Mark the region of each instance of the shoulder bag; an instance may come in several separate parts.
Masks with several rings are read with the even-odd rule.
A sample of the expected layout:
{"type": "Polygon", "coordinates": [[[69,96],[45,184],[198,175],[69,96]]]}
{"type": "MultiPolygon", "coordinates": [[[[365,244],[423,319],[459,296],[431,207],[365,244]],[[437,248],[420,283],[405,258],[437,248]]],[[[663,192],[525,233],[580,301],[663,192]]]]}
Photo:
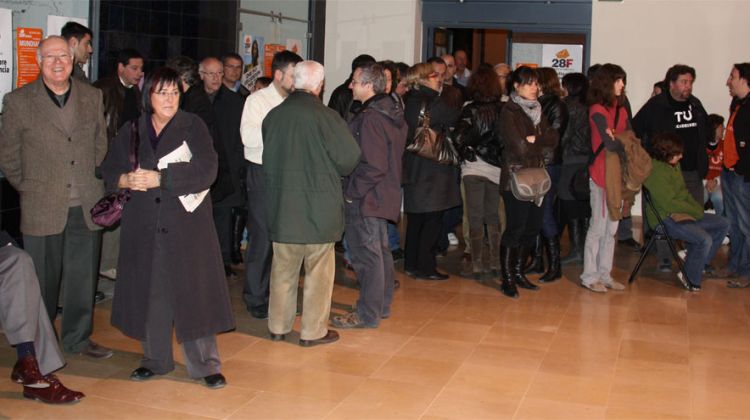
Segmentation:
{"type": "MultiPolygon", "coordinates": [[[[108,194],[99,200],[90,211],[93,222],[102,227],[111,227],[119,223],[125,205],[130,198],[130,189],[122,189],[122,190],[108,194]]],[[[132,170],[136,170],[138,166],[138,157],[137,153],[139,146],[138,118],[131,121],[131,133],[129,155],[132,170]]]]}
{"type": "Polygon", "coordinates": [[[459,161],[458,154],[450,138],[446,134],[444,129],[438,132],[430,127],[430,114],[425,101],[422,106],[419,116],[419,127],[415,130],[415,134],[412,142],[406,146],[406,150],[423,158],[435,161],[441,164],[450,165],[458,165],[459,161]]]}

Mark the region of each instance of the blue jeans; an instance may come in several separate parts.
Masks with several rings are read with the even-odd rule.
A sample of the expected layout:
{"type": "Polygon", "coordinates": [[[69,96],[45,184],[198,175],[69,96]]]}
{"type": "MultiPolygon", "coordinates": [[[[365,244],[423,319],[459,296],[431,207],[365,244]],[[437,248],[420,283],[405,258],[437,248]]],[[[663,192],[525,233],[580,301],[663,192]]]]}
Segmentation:
{"type": "Polygon", "coordinates": [[[708,192],[704,185],[704,204],[710,200],[712,204],[715,211],[715,214],[723,216],[725,215],[724,210],[722,188],[720,184],[713,192],[708,192]]]}
{"type": "Polygon", "coordinates": [[[389,248],[392,252],[400,249],[400,236],[397,225],[388,221],[387,229],[388,231],[388,236],[389,248]]]}
{"type": "Polygon", "coordinates": [[[546,168],[551,181],[551,188],[546,194],[542,206],[543,211],[542,228],[542,235],[547,238],[552,238],[559,235],[559,229],[554,209],[557,196],[559,177],[560,179],[561,165],[550,165],[546,168]]]}
{"type": "Polygon", "coordinates": [[[664,218],[664,225],[668,233],[672,238],[681,240],[687,244],[687,257],[684,265],[689,282],[695,285],[700,285],[703,268],[713,259],[729,229],[729,221],[721,216],[706,213],[702,219],[694,222],[677,223],[670,217],[664,218]]]}
{"type": "Polygon", "coordinates": [[[750,184],[746,183],[743,176],[731,171],[725,169],[721,175],[721,181],[726,215],[729,220],[731,234],[730,254],[728,266],[729,270],[739,275],[750,275],[750,243],[748,243],[746,238],[750,235],[750,209],[747,204],[750,203],[750,184]]]}
{"type": "Polygon", "coordinates": [[[360,285],[360,294],[357,304],[357,313],[362,321],[369,327],[377,327],[381,318],[390,316],[390,308],[392,300],[395,278],[393,259],[388,245],[387,220],[374,217],[364,217],[360,209],[361,201],[355,200],[351,203],[345,203],[345,210],[346,235],[351,257],[351,262],[360,285]]]}

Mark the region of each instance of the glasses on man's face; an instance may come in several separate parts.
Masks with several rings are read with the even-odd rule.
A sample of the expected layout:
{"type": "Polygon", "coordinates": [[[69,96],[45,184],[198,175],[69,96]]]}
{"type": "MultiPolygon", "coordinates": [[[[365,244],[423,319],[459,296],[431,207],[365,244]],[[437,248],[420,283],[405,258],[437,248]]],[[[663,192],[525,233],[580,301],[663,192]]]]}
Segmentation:
{"type": "Polygon", "coordinates": [[[162,91],[155,92],[156,95],[162,99],[175,98],[179,97],[180,93],[179,90],[169,91],[162,90],[162,91]]]}
{"type": "Polygon", "coordinates": [[[200,73],[212,78],[219,77],[223,76],[223,71],[217,72],[209,72],[201,71],[200,73]]]}
{"type": "Polygon", "coordinates": [[[47,54],[42,56],[43,61],[52,62],[60,61],[63,62],[68,62],[72,60],[72,56],[71,55],[66,53],[61,53],[63,54],[47,54]]]}

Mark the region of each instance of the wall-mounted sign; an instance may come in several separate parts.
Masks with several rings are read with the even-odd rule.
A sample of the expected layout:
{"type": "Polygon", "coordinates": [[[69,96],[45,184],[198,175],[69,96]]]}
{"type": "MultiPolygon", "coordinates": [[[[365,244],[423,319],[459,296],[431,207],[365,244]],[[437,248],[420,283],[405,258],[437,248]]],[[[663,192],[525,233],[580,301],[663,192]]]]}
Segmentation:
{"type": "Polygon", "coordinates": [[[542,67],[550,67],[556,70],[560,78],[569,73],[582,72],[583,68],[583,46],[574,44],[570,45],[556,44],[543,44],[542,51],[542,67]]]}
{"type": "Polygon", "coordinates": [[[264,55],[260,55],[264,47],[264,38],[248,34],[243,35],[243,44],[241,48],[240,54],[243,58],[243,74],[241,80],[243,86],[251,92],[257,79],[262,76],[264,55]]]}
{"type": "Polygon", "coordinates": [[[10,9],[0,9],[0,112],[2,112],[2,102],[4,95],[12,90],[13,43],[12,34],[12,13],[10,9]]]}
{"type": "Polygon", "coordinates": [[[37,47],[43,36],[43,30],[39,28],[23,28],[19,27],[16,31],[16,57],[17,67],[16,88],[21,87],[36,80],[39,74],[39,67],[36,56],[37,47]]]}
{"type": "Polygon", "coordinates": [[[286,45],[276,44],[265,44],[265,63],[264,74],[268,77],[272,77],[271,66],[274,55],[278,52],[284,51],[286,49],[286,45]]]}

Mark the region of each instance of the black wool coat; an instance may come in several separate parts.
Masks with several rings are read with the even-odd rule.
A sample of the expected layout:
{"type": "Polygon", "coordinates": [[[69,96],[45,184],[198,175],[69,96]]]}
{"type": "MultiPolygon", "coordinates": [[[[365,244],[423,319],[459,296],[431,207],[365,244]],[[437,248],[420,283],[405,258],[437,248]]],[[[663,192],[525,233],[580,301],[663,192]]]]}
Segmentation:
{"type": "Polygon", "coordinates": [[[219,168],[219,174],[225,174],[231,181],[233,192],[220,200],[214,202],[216,207],[245,207],[246,194],[243,179],[246,165],[244,157],[243,145],[240,133],[240,123],[244,106],[245,98],[222,85],[217,93],[212,105],[216,123],[216,129],[217,141],[221,143],[226,155],[226,161],[219,160],[219,165],[226,163],[226,168],[219,168]]]}
{"type": "MultiPolygon", "coordinates": [[[[174,313],[174,322],[177,338],[181,342],[208,336],[235,328],[218,240],[212,217],[212,204],[209,196],[192,212],[186,212],[178,196],[203,191],[213,183],[217,172],[217,159],[207,127],[199,117],[179,110],[162,132],[160,141],[154,151],[149,139],[150,115],[143,115],[139,120],[140,145],[138,154],[140,166],[145,169],[156,169],[158,160],[186,142],[193,156],[190,162],[170,164],[162,173],[161,187],[142,192],[132,191],[130,200],[125,206],[121,221],[121,238],[117,280],[112,310],[112,324],[127,335],[140,340],[145,340],[146,317],[149,307],[149,293],[152,279],[157,278],[165,282],[174,313]]],[[[128,124],[117,136],[101,168],[108,190],[116,190],[119,176],[131,170],[128,157],[131,130],[128,124]]]]}
{"type": "MultiPolygon", "coordinates": [[[[410,152],[405,152],[403,156],[403,170],[404,210],[408,213],[424,213],[444,210],[460,205],[460,171],[458,166],[443,165],[431,160],[420,157],[410,152]]],[[[448,130],[457,123],[461,111],[446,104],[436,91],[424,86],[411,90],[404,96],[405,108],[405,119],[408,125],[407,144],[413,142],[415,131],[419,123],[419,114],[423,104],[426,103],[430,114],[432,128],[438,130],[448,130]]]]}

